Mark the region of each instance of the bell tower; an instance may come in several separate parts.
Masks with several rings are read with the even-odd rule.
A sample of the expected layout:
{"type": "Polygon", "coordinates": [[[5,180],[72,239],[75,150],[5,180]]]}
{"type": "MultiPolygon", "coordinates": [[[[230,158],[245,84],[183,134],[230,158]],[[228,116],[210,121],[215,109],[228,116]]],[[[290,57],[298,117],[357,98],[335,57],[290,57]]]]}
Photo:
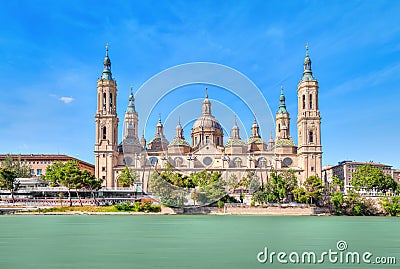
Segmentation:
{"type": "Polygon", "coordinates": [[[321,120],[318,101],[318,89],[319,91],[318,81],[313,76],[311,66],[311,60],[308,54],[308,44],[306,47],[306,56],[304,60],[304,69],[302,78],[298,85],[297,94],[298,92],[298,114],[297,119],[298,141],[298,156],[299,166],[303,169],[302,176],[302,183],[307,177],[315,175],[321,177],[322,163],[322,156],[321,133],[320,127],[321,125],[321,120]]]}
{"type": "Polygon", "coordinates": [[[276,139],[284,139],[291,140],[290,131],[290,116],[286,108],[285,100],[285,96],[283,90],[284,90],[282,85],[281,88],[280,101],[280,105],[279,108],[276,114],[276,139]]]}
{"type": "Polygon", "coordinates": [[[280,104],[278,110],[276,114],[276,133],[275,138],[276,136],[275,143],[275,153],[279,155],[295,154],[297,153],[295,145],[290,134],[290,115],[287,110],[285,101],[286,99],[284,93],[284,89],[281,85],[280,104]]]}
{"type": "Polygon", "coordinates": [[[108,187],[116,187],[113,170],[113,167],[117,164],[118,146],[118,119],[116,109],[116,104],[117,86],[116,81],[112,78],[111,67],[111,62],[108,55],[108,44],[106,47],[106,55],[103,62],[104,68],[101,76],[97,82],[97,108],[95,116],[96,128],[96,137],[94,153],[95,153],[95,174],[96,178],[104,179],[103,186],[108,187]]]}

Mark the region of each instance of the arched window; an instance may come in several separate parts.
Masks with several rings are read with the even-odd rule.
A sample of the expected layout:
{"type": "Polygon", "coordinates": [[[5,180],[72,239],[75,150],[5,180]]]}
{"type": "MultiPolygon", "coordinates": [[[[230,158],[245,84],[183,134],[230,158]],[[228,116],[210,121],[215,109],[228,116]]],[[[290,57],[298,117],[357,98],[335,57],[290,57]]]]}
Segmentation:
{"type": "Polygon", "coordinates": [[[303,107],[304,110],[306,107],[306,99],[304,94],[302,97],[303,107]]]}
{"type": "Polygon", "coordinates": [[[106,93],[103,93],[103,109],[106,109],[106,93]]]}
{"type": "Polygon", "coordinates": [[[106,139],[106,127],[104,126],[102,130],[102,135],[103,139],[106,139]]]}
{"type": "Polygon", "coordinates": [[[242,165],[242,160],[238,157],[237,157],[233,159],[233,166],[236,168],[240,168],[242,165]]]}
{"type": "Polygon", "coordinates": [[[113,103],[112,94],[113,93],[110,93],[109,102],[110,112],[112,109],[113,103]]]}
{"type": "Polygon", "coordinates": [[[217,137],[217,145],[220,145],[220,139],[221,138],[217,137]]]}
{"type": "Polygon", "coordinates": [[[309,131],[309,142],[312,143],[314,142],[313,139],[314,141],[313,136],[313,131],[309,131]]]}
{"type": "Polygon", "coordinates": [[[262,157],[258,159],[258,167],[265,168],[267,167],[267,162],[266,158],[262,157]]]}
{"type": "Polygon", "coordinates": [[[309,97],[309,108],[312,109],[312,104],[313,106],[312,99],[312,94],[310,94],[309,97]]]}

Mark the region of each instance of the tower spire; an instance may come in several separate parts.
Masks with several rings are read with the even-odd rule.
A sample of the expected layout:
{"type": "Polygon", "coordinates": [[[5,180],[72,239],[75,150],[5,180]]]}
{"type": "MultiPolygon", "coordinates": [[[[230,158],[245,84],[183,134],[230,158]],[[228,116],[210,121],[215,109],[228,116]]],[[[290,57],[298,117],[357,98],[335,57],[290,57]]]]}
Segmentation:
{"type": "Polygon", "coordinates": [[[250,138],[261,138],[260,134],[259,133],[259,127],[256,120],[256,116],[254,114],[254,121],[251,128],[252,133],[251,134],[250,138]]]}
{"type": "Polygon", "coordinates": [[[280,103],[279,108],[277,112],[278,113],[287,113],[287,111],[285,101],[284,88],[282,84],[281,88],[280,99],[280,103]]]}
{"type": "Polygon", "coordinates": [[[132,88],[133,90],[132,84],[130,87],[130,91],[129,100],[127,112],[130,113],[136,113],[134,101],[135,101],[133,94],[132,88]]]}
{"type": "Polygon", "coordinates": [[[209,99],[208,98],[208,88],[206,88],[206,96],[202,104],[202,115],[211,115],[211,103],[209,99]]]}
{"type": "Polygon", "coordinates": [[[306,58],[308,55],[308,48],[309,50],[308,41],[306,44],[306,58]]]}
{"type": "Polygon", "coordinates": [[[180,122],[180,115],[178,119],[178,124],[176,128],[176,138],[180,139],[184,139],[183,130],[183,129],[180,122]]]}
{"type": "Polygon", "coordinates": [[[311,61],[311,60],[309,56],[309,51],[308,53],[309,47],[307,42],[306,47],[306,55],[304,61],[304,69],[303,74],[302,81],[306,81],[315,80],[312,74],[311,61]]]}
{"type": "Polygon", "coordinates": [[[231,135],[231,139],[239,139],[239,140],[241,139],[239,133],[239,127],[237,125],[237,119],[235,114],[234,117],[234,126],[232,128],[231,135]]]}
{"type": "Polygon", "coordinates": [[[106,80],[112,80],[111,66],[111,62],[109,57],[108,54],[109,47],[107,43],[106,48],[106,55],[103,62],[104,67],[103,70],[102,74],[101,79],[106,80]]]}

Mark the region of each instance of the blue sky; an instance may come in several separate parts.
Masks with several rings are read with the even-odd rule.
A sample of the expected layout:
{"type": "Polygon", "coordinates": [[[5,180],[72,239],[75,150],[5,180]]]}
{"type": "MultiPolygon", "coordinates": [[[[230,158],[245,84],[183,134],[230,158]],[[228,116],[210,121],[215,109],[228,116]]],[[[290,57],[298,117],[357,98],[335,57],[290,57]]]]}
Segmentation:
{"type": "MultiPolygon", "coordinates": [[[[228,66],[244,74],[260,89],[274,115],[278,106],[280,85],[284,85],[288,109],[292,119],[291,129],[293,138],[297,141],[295,122],[297,111],[296,85],[301,77],[305,43],[309,43],[314,75],[319,81],[322,122],[323,164],[334,164],[342,160],[375,161],[399,167],[399,157],[400,71],[400,3],[396,1],[92,1],[15,1],[2,1],[2,24],[0,28],[0,82],[3,88],[0,100],[0,132],[2,153],[63,153],[92,162],[95,134],[94,115],[96,108],[96,81],[101,74],[106,42],[109,44],[113,75],[118,83],[118,114],[121,121],[128,101],[130,83],[136,91],[152,76],[170,67],[191,62],[211,62],[228,66]]],[[[204,95],[204,85],[192,85],[185,91],[177,92],[166,104],[190,99],[200,102],[204,95]]],[[[210,87],[210,98],[234,106],[235,102],[222,90],[210,87]]],[[[157,109],[147,123],[155,122],[158,113],[169,114],[167,105],[157,109]]],[[[251,114],[240,117],[244,129],[249,129],[252,121],[251,114]]],[[[214,115],[230,130],[234,115],[229,115],[231,122],[225,122],[216,109],[214,115]]],[[[168,139],[172,139],[176,122],[166,125],[168,139]]],[[[152,126],[145,130],[147,140],[152,137],[154,130],[152,126]]],[[[186,122],[185,135],[189,138],[190,123],[186,122]]],[[[271,130],[263,130],[263,137],[267,140],[271,130]]],[[[147,105],[137,101],[138,112],[147,105]]],[[[243,138],[248,130],[241,130],[243,138]]]]}

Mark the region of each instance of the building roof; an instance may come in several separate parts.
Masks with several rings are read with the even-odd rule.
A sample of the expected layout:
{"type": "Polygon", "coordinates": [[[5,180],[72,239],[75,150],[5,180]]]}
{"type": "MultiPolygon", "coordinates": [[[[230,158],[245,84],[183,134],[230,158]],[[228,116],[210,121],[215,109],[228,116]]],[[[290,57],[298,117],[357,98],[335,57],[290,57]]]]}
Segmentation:
{"type": "Polygon", "coordinates": [[[334,169],[332,168],[346,165],[356,165],[360,166],[364,165],[369,164],[376,167],[385,167],[390,168],[393,166],[391,165],[378,163],[372,162],[368,162],[350,161],[341,161],[340,163],[339,161],[337,165],[328,165],[322,168],[323,172],[325,170],[334,169]]]}
{"type": "Polygon", "coordinates": [[[94,165],[90,163],[81,160],[67,155],[61,154],[0,154],[0,161],[4,161],[6,157],[10,156],[14,159],[19,159],[22,161],[67,161],[72,160],[76,161],[86,167],[94,169],[94,165]]]}

